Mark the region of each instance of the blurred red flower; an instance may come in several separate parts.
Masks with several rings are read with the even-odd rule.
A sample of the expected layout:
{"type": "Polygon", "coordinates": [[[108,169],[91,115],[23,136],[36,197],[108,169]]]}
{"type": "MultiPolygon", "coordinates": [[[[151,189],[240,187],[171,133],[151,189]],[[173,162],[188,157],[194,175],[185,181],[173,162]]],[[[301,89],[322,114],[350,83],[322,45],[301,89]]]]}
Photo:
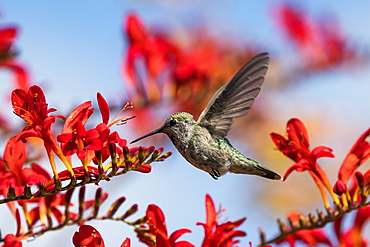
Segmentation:
{"type": "Polygon", "coordinates": [[[277,23],[279,26],[297,46],[302,56],[306,69],[313,70],[320,70],[328,68],[326,67],[337,65],[343,62],[354,58],[355,52],[350,46],[338,23],[334,18],[326,16],[326,19],[320,20],[315,20],[309,16],[304,10],[290,3],[281,3],[275,10],[277,23]]]}
{"type": "Polygon", "coordinates": [[[21,247],[23,246],[21,241],[19,241],[17,237],[15,235],[11,234],[7,234],[4,239],[4,245],[1,246],[4,247],[21,247]]]}
{"type": "Polygon", "coordinates": [[[15,26],[8,26],[4,27],[0,27],[0,67],[6,68],[11,70],[15,77],[15,87],[18,88],[24,89],[28,88],[29,80],[27,72],[25,69],[16,59],[17,52],[14,50],[13,46],[18,33],[18,28],[15,26]]]}
{"type": "Polygon", "coordinates": [[[124,31],[127,38],[128,46],[127,54],[123,63],[123,71],[127,79],[125,81],[131,100],[135,102],[135,110],[137,116],[135,123],[139,126],[138,131],[143,133],[149,131],[148,124],[148,118],[155,126],[156,116],[160,115],[163,110],[191,112],[195,116],[199,114],[206,105],[208,101],[221,85],[228,81],[236,70],[256,52],[251,49],[242,49],[229,40],[222,42],[218,39],[212,37],[199,27],[191,29],[191,33],[186,35],[193,38],[185,41],[178,38],[177,31],[167,30],[160,32],[153,28],[149,29],[137,15],[131,14],[125,18],[124,31]],[[164,105],[169,106],[164,109],[164,105]]]}
{"type": "Polygon", "coordinates": [[[178,241],[176,240],[185,233],[192,232],[187,229],[180,229],[174,232],[169,236],[168,236],[166,224],[164,215],[162,211],[158,206],[152,204],[148,206],[146,213],[146,224],[149,226],[145,227],[143,226],[135,230],[137,233],[140,241],[144,242],[146,244],[150,247],[158,246],[165,247],[195,247],[187,241],[178,241]]]}
{"type": "Polygon", "coordinates": [[[53,108],[48,108],[45,95],[42,89],[39,86],[35,85],[29,88],[28,92],[22,89],[17,89],[13,91],[11,96],[12,104],[15,113],[26,122],[27,122],[27,126],[18,135],[18,140],[22,140],[28,137],[37,137],[43,139],[45,143],[49,142],[51,124],[55,122],[56,118],[60,118],[65,119],[65,117],[60,115],[54,115],[50,116],[48,114],[57,110],[53,108]]]}
{"type": "Polygon", "coordinates": [[[216,212],[215,207],[213,201],[209,195],[206,195],[206,222],[202,223],[198,222],[197,225],[201,225],[204,227],[205,235],[202,245],[202,247],[211,247],[215,246],[222,247],[230,247],[240,242],[234,239],[236,237],[246,236],[246,232],[234,229],[238,227],[244,222],[246,218],[243,218],[237,221],[233,222],[229,221],[221,224],[217,221],[222,211],[216,212]]]}
{"type": "Polygon", "coordinates": [[[147,84],[146,89],[144,85],[145,82],[157,77],[167,69],[170,68],[174,61],[176,55],[178,51],[176,47],[168,41],[166,37],[157,33],[150,33],[139,18],[135,14],[131,14],[126,17],[124,27],[125,25],[125,32],[127,36],[128,44],[125,71],[133,83],[138,97],[141,97],[136,104],[145,105],[149,102],[155,102],[162,96],[155,81],[147,84]],[[149,77],[144,79],[139,76],[137,69],[140,65],[144,65],[149,74],[149,77]]]}
{"type": "Polygon", "coordinates": [[[362,231],[366,222],[370,219],[370,205],[361,208],[356,211],[356,215],[353,221],[353,225],[346,231],[342,230],[344,224],[343,221],[344,216],[334,222],[334,227],[336,236],[338,240],[339,244],[338,246],[343,247],[364,247],[368,246],[365,237],[368,237],[368,234],[362,235],[362,231]]]}

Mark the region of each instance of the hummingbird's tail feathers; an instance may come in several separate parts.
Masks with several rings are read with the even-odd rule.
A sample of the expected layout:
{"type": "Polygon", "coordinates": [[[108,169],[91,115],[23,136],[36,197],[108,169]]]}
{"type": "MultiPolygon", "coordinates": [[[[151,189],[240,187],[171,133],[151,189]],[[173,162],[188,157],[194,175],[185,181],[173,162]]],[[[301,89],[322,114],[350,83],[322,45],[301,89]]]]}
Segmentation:
{"type": "Polygon", "coordinates": [[[248,162],[239,162],[233,163],[229,169],[229,172],[239,174],[246,174],[255,175],[274,180],[282,180],[281,176],[278,174],[261,165],[256,161],[253,160],[249,158],[247,158],[248,162]]]}

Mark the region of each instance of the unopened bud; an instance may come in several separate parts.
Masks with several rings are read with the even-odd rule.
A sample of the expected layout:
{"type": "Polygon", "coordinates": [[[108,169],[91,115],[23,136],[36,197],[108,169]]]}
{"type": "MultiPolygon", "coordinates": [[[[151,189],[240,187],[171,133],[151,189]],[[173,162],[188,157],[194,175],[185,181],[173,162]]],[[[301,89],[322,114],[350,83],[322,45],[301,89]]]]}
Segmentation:
{"type": "Polygon", "coordinates": [[[335,184],[333,188],[334,193],[335,193],[340,196],[347,190],[346,186],[342,180],[338,180],[335,184]]]}
{"type": "Polygon", "coordinates": [[[364,186],[364,178],[362,173],[360,172],[356,172],[355,175],[356,178],[359,186],[361,188],[365,187],[364,186]]]}

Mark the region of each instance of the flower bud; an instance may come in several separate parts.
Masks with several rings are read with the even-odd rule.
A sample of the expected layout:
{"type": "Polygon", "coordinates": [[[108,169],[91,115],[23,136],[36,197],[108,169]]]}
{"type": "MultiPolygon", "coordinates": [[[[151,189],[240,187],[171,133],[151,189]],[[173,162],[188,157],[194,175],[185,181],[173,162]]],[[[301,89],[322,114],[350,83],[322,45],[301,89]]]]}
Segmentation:
{"type": "Polygon", "coordinates": [[[340,196],[347,190],[346,186],[342,180],[338,180],[335,184],[333,188],[334,193],[335,193],[340,196]]]}
{"type": "Polygon", "coordinates": [[[364,178],[362,173],[360,172],[356,172],[355,175],[357,181],[360,188],[363,188],[364,186],[364,178]]]}

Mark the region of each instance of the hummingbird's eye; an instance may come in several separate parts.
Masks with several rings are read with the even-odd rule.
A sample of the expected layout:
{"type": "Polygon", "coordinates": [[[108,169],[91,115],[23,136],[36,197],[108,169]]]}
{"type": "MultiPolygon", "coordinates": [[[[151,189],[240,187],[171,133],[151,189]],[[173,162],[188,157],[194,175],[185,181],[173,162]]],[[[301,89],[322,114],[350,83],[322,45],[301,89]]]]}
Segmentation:
{"type": "Polygon", "coordinates": [[[175,119],[171,119],[169,122],[169,124],[170,126],[174,126],[177,122],[177,120],[175,119]]]}

